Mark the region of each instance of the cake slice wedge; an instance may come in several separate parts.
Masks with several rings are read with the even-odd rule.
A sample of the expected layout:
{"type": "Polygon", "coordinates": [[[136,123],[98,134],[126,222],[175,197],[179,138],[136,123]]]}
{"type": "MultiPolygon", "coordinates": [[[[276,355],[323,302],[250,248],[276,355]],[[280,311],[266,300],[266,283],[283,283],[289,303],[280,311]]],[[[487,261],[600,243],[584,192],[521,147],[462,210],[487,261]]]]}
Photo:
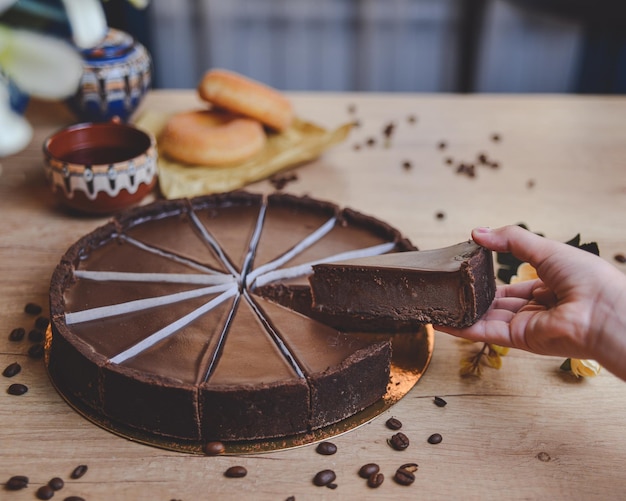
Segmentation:
{"type": "Polygon", "coordinates": [[[485,313],[495,296],[495,280],[492,253],[470,240],[440,249],[403,252],[315,265],[309,280],[311,286],[313,309],[323,314],[339,318],[378,321],[382,319],[399,321],[416,321],[462,328],[472,325],[485,313]]]}

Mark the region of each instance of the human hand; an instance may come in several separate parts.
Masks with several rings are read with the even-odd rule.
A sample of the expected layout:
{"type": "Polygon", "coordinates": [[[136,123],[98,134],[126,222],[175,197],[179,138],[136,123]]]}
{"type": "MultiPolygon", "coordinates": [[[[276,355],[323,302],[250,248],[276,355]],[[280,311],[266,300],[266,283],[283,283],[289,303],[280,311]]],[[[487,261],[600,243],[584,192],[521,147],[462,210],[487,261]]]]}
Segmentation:
{"type": "Polygon", "coordinates": [[[497,252],[510,252],[519,259],[532,265],[537,271],[539,279],[498,286],[495,299],[486,313],[471,327],[460,329],[438,326],[438,330],[471,340],[517,348],[540,354],[596,360],[609,370],[626,379],[626,307],[626,276],[601,258],[569,245],[544,238],[517,226],[508,226],[497,229],[479,228],[472,231],[472,238],[480,245],[497,252]]]}

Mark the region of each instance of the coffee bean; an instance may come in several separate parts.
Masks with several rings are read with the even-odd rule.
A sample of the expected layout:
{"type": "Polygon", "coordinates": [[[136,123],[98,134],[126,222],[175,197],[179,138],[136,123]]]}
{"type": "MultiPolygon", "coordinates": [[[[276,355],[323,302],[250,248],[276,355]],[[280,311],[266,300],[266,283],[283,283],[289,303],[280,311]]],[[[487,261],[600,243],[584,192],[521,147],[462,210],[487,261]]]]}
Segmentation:
{"type": "Polygon", "coordinates": [[[51,499],[54,495],[54,491],[53,488],[48,485],[43,485],[37,490],[36,495],[38,499],[43,500],[47,500],[51,499]]]}
{"type": "Polygon", "coordinates": [[[231,478],[242,478],[246,476],[247,474],[247,470],[245,467],[241,466],[232,466],[227,469],[224,473],[225,476],[231,478]]]}
{"type": "Polygon", "coordinates": [[[55,491],[61,490],[64,486],[64,480],[58,477],[53,477],[48,483],[49,486],[55,491]]]}
{"type": "Polygon", "coordinates": [[[204,445],[203,450],[204,453],[211,456],[223,454],[225,451],[225,446],[222,442],[216,441],[211,441],[213,442],[208,442],[204,445]]]}
{"type": "Polygon", "coordinates": [[[437,211],[435,215],[436,219],[442,220],[446,218],[445,212],[441,211],[437,211]]]}
{"type": "Polygon", "coordinates": [[[380,486],[383,482],[384,480],[384,476],[383,474],[379,472],[380,473],[375,473],[370,476],[367,481],[367,485],[372,488],[376,488],[380,486]]]}
{"type": "Polygon", "coordinates": [[[431,444],[438,444],[442,442],[442,435],[438,433],[434,433],[428,437],[428,442],[431,444]]]}
{"type": "Polygon", "coordinates": [[[49,319],[46,317],[41,316],[36,319],[35,324],[35,328],[45,332],[45,331],[48,327],[49,323],[49,319]]]}
{"type": "Polygon", "coordinates": [[[358,473],[360,477],[367,479],[373,474],[378,473],[380,470],[379,465],[378,465],[374,463],[370,463],[363,465],[360,469],[358,473]]]}
{"type": "Polygon", "coordinates": [[[28,340],[32,342],[38,343],[43,341],[44,339],[44,332],[38,329],[32,329],[28,334],[28,340]]]}
{"type": "Polygon", "coordinates": [[[402,432],[398,432],[391,437],[388,441],[389,445],[396,450],[400,451],[401,450],[405,450],[409,445],[409,440],[407,436],[402,432]]]}
{"type": "Polygon", "coordinates": [[[2,375],[9,378],[14,376],[18,374],[21,370],[21,365],[17,362],[16,362],[9,364],[4,370],[2,375]]]}
{"type": "Polygon", "coordinates": [[[397,469],[401,469],[406,470],[413,473],[418,470],[418,464],[416,463],[406,463],[402,465],[397,469]]]}
{"type": "Polygon", "coordinates": [[[62,501],[85,501],[85,499],[81,497],[77,496],[69,496],[63,499],[65,500],[62,501]]]}
{"type": "Polygon", "coordinates": [[[313,480],[314,485],[319,486],[327,486],[332,483],[336,479],[336,475],[334,471],[329,469],[319,471],[314,477],[313,480]]]}
{"type": "Polygon", "coordinates": [[[334,444],[330,442],[320,442],[316,448],[316,452],[322,455],[332,455],[336,453],[337,451],[337,446],[334,444]]]}
{"type": "Polygon", "coordinates": [[[399,430],[402,426],[402,425],[401,421],[396,418],[392,417],[393,418],[389,418],[386,422],[386,425],[389,429],[394,430],[399,430]]]}
{"type": "Polygon", "coordinates": [[[501,136],[499,134],[495,133],[491,136],[492,141],[497,142],[499,142],[501,140],[501,136]]]}
{"type": "Polygon", "coordinates": [[[286,498],[285,501],[295,501],[295,496],[290,496],[286,498]]]}
{"type": "Polygon", "coordinates": [[[29,348],[28,352],[28,356],[34,359],[42,359],[45,353],[44,345],[41,343],[36,343],[29,348]]]}
{"type": "Polygon", "coordinates": [[[25,329],[21,327],[20,327],[13,329],[9,335],[9,340],[12,341],[17,342],[21,341],[24,337],[26,333],[25,329]]]}
{"type": "Polygon", "coordinates": [[[28,486],[29,479],[27,476],[17,475],[12,477],[5,483],[5,488],[12,491],[24,489],[28,486]]]}
{"type": "Polygon", "coordinates": [[[10,385],[7,390],[7,394],[8,393],[12,395],[19,396],[24,394],[28,391],[28,387],[25,385],[17,383],[10,385]]]}
{"type": "Polygon", "coordinates": [[[444,141],[440,141],[438,144],[438,148],[441,150],[445,149],[447,147],[447,143],[444,141]]]}
{"type": "Polygon", "coordinates": [[[78,479],[82,477],[86,473],[88,469],[88,465],[81,464],[74,468],[75,469],[71,472],[70,477],[73,479],[78,479]]]}
{"type": "Polygon", "coordinates": [[[402,166],[404,170],[409,170],[412,168],[412,164],[409,160],[405,160],[404,162],[403,160],[402,166]]]}
{"type": "Polygon", "coordinates": [[[414,473],[406,469],[399,468],[394,475],[394,481],[400,485],[406,486],[411,485],[415,481],[415,477],[414,473]]]}
{"type": "Polygon", "coordinates": [[[439,407],[443,407],[447,405],[447,401],[440,397],[436,396],[434,398],[434,403],[439,407]]]}
{"type": "Polygon", "coordinates": [[[623,253],[619,253],[614,255],[614,260],[621,264],[622,264],[626,263],[626,255],[622,254],[623,253]]]}
{"type": "Polygon", "coordinates": [[[24,310],[25,313],[35,316],[40,314],[42,311],[42,307],[37,304],[29,302],[25,305],[24,310]]]}

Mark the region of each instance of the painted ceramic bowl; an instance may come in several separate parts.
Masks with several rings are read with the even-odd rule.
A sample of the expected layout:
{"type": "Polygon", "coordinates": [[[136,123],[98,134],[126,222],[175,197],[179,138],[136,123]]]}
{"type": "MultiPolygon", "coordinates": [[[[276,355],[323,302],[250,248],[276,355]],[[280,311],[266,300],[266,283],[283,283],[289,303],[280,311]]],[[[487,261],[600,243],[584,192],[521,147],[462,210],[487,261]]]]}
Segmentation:
{"type": "Polygon", "coordinates": [[[151,86],[152,64],[151,58],[146,48],[127,33],[114,29],[109,29],[106,38],[97,46],[82,52],[84,70],[78,91],[68,102],[69,107],[75,112],[81,121],[90,122],[107,121],[116,117],[126,122],[136,109],[151,86]]]}
{"type": "Polygon", "coordinates": [[[44,165],[47,178],[52,190],[64,205],[84,213],[93,214],[109,214],[139,203],[143,199],[153,190],[157,181],[157,150],[154,136],[129,124],[112,121],[104,123],[81,123],[66,128],[54,134],[45,141],[43,147],[45,160],[44,165]]]}

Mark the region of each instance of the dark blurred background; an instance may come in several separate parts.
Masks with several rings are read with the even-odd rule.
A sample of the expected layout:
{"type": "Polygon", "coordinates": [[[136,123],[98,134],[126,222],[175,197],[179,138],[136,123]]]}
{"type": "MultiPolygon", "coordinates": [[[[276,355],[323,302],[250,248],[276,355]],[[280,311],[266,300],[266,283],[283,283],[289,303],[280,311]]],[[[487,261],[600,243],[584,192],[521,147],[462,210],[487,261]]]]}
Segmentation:
{"type": "Polygon", "coordinates": [[[136,11],[124,0],[110,0],[104,3],[110,26],[130,32],[151,51],[154,64],[154,88],[194,88],[205,71],[213,66],[234,70],[284,90],[448,92],[570,93],[623,94],[626,90],[626,0],[175,0],[153,0],[145,11],[136,11]]]}

